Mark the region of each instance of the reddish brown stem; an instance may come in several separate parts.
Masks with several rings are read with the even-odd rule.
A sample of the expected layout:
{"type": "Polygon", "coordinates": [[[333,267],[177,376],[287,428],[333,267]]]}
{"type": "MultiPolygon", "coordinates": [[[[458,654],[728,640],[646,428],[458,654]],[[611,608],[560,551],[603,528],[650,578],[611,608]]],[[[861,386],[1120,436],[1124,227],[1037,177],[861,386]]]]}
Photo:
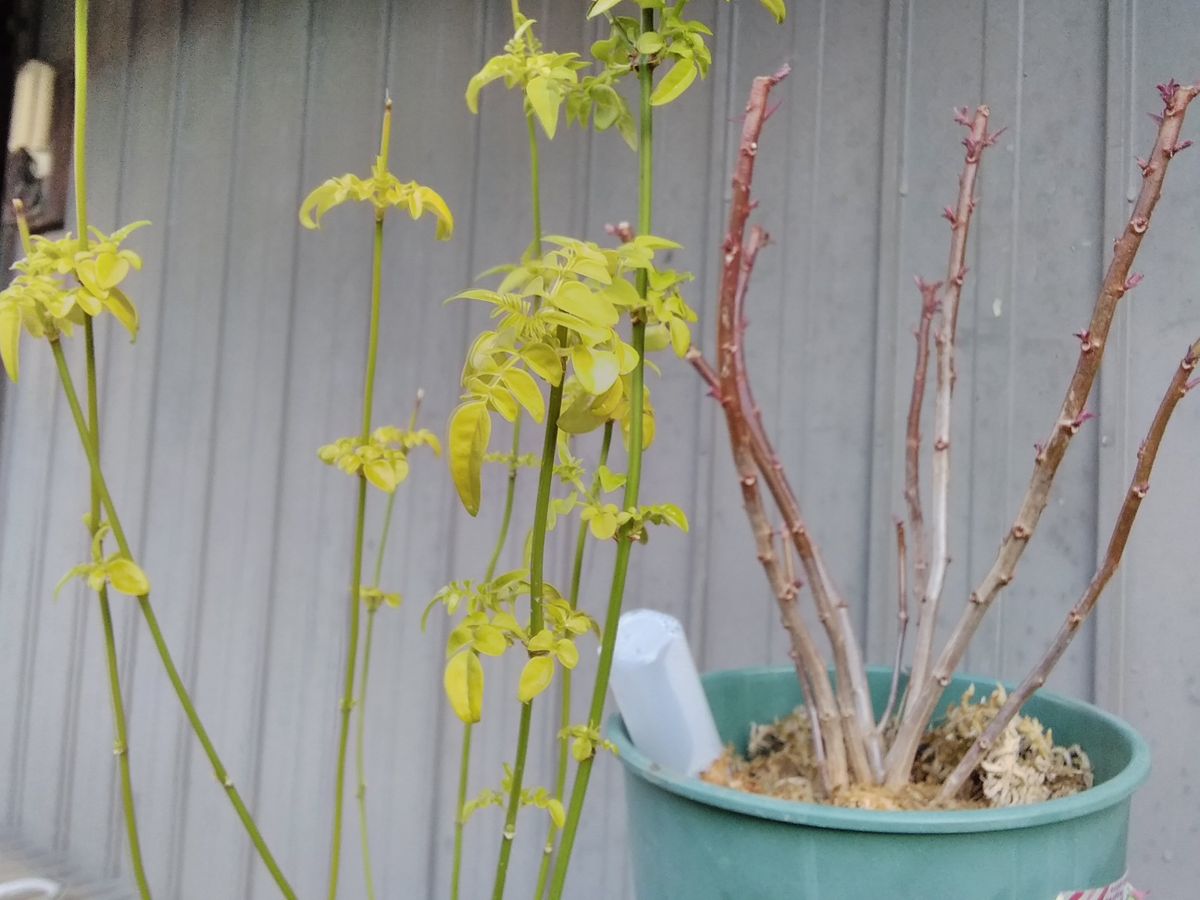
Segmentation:
{"type": "MultiPolygon", "coordinates": [[[[928,549],[924,550],[924,535],[914,536],[929,560],[928,573],[918,581],[920,601],[912,670],[913,683],[920,684],[928,670],[936,627],[938,608],[949,563],[949,506],[951,422],[952,400],[956,377],[955,355],[957,324],[962,288],[966,272],[965,257],[971,219],[976,204],[975,187],[984,150],[995,140],[987,131],[989,108],[981,104],[970,121],[968,137],[963,140],[966,150],[955,207],[944,215],[950,221],[951,237],[947,269],[936,304],[940,311],[939,325],[935,337],[937,357],[933,450],[931,468],[931,532],[928,549]]],[[[919,358],[914,379],[914,399],[923,398],[925,362],[919,358]]],[[[931,301],[923,287],[923,327],[926,308],[931,301]]],[[[910,405],[909,434],[913,434],[913,410],[910,405]]],[[[911,472],[918,464],[911,455],[907,465],[911,472]]],[[[920,400],[915,414],[919,430],[920,400]]],[[[928,353],[926,344],[918,353],[928,353]]]]}
{"type": "Polygon", "coordinates": [[[755,536],[757,555],[779,606],[782,623],[790,639],[790,656],[796,669],[813,725],[813,743],[815,756],[824,762],[820,767],[823,786],[828,793],[847,784],[849,780],[843,729],[826,666],[798,609],[799,587],[785,550],[785,569],[774,549],[774,533],[762,501],[754,459],[748,448],[750,438],[745,421],[728,412],[734,404],[726,399],[717,373],[694,347],[687,356],[727,413],[732,453],[743,497],[743,504],[755,536]]]}
{"type": "Polygon", "coordinates": [[[744,329],[744,300],[755,255],[767,239],[761,228],[753,228],[747,241],[746,224],[751,209],[750,192],[759,139],[767,111],[766,101],[770,91],[789,71],[786,66],[773,76],[755,78],[745,113],[738,157],[732,181],[732,195],[727,232],[722,246],[723,262],[719,304],[717,380],[732,440],[753,458],[785,521],[789,535],[811,584],[818,615],[831,643],[837,673],[837,698],[847,750],[855,777],[861,781],[877,781],[882,773],[882,756],[859,649],[850,625],[847,605],[837,593],[812,540],[778,459],[768,440],[752,396],[745,367],[742,340],[744,329]]]}
{"type": "Polygon", "coordinates": [[[1113,258],[1104,277],[1087,330],[1080,333],[1080,354],[1056,421],[1047,440],[1039,445],[1032,476],[1014,523],[1004,536],[995,562],[973,593],[938,661],[922,680],[910,682],[909,697],[899,730],[888,754],[887,785],[898,788],[907,781],[916,748],[938,701],[991,603],[1009,582],[1046,506],[1054,477],[1071,441],[1084,419],[1084,408],[1097,374],[1119,300],[1129,288],[1130,271],[1161,194],[1168,165],[1179,144],[1179,137],[1188,104],[1200,93],[1200,85],[1180,86],[1164,86],[1165,107],[1151,155],[1143,168],[1143,185],[1126,226],[1114,245],[1113,258]]]}
{"type": "Polygon", "coordinates": [[[909,532],[912,537],[914,563],[913,567],[914,587],[918,597],[923,597],[928,570],[928,559],[920,487],[921,412],[923,407],[929,358],[929,349],[933,318],[938,306],[938,291],[942,282],[928,283],[917,277],[916,282],[922,298],[921,320],[915,333],[917,348],[910,402],[906,421],[905,474],[906,479],[905,496],[909,517],[909,532]]]}
{"type": "Polygon", "coordinates": [[[1112,530],[1106,553],[1094,577],[1069,613],[1050,647],[1021,684],[1011,695],[945,782],[938,797],[944,801],[953,798],[1025,702],[1044,685],[1048,676],[1095,607],[1102,593],[1119,565],[1137,514],[1150,486],[1150,477],[1167,425],[1179,402],[1189,390],[1189,379],[1200,358],[1200,338],[1189,349],[1177,368],[1138,452],[1137,463],[1128,489],[1112,530]]]}

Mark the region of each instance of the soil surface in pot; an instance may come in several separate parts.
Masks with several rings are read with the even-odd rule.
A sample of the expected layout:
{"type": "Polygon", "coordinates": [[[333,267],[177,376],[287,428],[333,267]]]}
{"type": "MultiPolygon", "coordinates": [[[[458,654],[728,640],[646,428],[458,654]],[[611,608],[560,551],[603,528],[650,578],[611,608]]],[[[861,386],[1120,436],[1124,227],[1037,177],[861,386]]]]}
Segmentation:
{"type": "Polygon", "coordinates": [[[1084,791],[1094,783],[1090,759],[1079,745],[1065,747],[1054,743],[1052,732],[1033,717],[1019,716],[1013,719],[952,804],[936,802],[939,788],[1003,704],[1007,693],[998,686],[989,697],[976,702],[972,685],[924,740],[915,759],[910,783],[897,793],[875,785],[853,785],[823,797],[812,741],[810,718],[804,706],[770,724],[751,724],[745,756],[731,747],[700,776],[709,783],[782,799],[864,809],[901,810],[993,808],[1040,802],[1084,791]]]}

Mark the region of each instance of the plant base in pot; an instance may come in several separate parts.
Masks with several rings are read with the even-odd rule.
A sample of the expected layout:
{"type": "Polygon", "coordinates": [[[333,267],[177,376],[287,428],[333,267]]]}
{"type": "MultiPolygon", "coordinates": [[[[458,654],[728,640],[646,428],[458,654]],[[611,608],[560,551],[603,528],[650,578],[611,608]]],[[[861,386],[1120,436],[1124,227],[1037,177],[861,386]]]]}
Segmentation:
{"type": "MultiPolygon", "coordinates": [[[[721,787],[659,769],[634,747],[619,717],[610,718],[606,735],[616,744],[624,767],[635,890],[640,900],[885,900],[1052,900],[1061,892],[1098,888],[1117,882],[1125,873],[1130,797],[1149,774],[1149,751],[1143,740],[1126,724],[1089,704],[1043,693],[1028,702],[1025,710],[1052,729],[1058,743],[1079,743],[1090,756],[1095,772],[1095,787],[1076,795],[1029,806],[949,812],[876,812],[778,800],[721,787]]],[[[751,722],[768,722],[790,712],[803,701],[793,668],[728,670],[704,676],[704,684],[722,740],[744,749],[751,722]]],[[[981,694],[992,689],[994,680],[958,676],[947,686],[942,705],[955,701],[973,683],[981,694]]],[[[879,709],[886,703],[891,670],[875,669],[869,673],[873,699],[879,709]]]]}

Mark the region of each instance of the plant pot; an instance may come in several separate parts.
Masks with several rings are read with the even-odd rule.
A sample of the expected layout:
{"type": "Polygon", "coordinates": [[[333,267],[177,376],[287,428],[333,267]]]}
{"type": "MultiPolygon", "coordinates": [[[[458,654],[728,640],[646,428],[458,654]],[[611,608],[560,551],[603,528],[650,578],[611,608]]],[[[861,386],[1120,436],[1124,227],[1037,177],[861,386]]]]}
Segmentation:
{"type": "MultiPolygon", "coordinates": [[[[659,769],[634,747],[618,715],[611,718],[606,728],[624,766],[634,884],[640,900],[1024,900],[1053,900],[1061,892],[1108,886],[1125,874],[1130,797],[1149,774],[1149,750],[1129,725],[1088,704],[1041,692],[1024,709],[1052,729],[1058,744],[1079,743],[1091,757],[1096,785],[1084,793],[1039,804],[991,810],[931,812],[874,812],[778,800],[720,787],[659,769]]],[[[750,722],[769,722],[795,708],[803,700],[793,668],[727,670],[704,676],[704,684],[722,740],[744,751],[750,722]]],[[[948,686],[937,714],[974,682],[979,696],[990,692],[996,681],[959,676],[948,686]]],[[[877,710],[885,703],[891,670],[875,669],[868,674],[877,710]]]]}

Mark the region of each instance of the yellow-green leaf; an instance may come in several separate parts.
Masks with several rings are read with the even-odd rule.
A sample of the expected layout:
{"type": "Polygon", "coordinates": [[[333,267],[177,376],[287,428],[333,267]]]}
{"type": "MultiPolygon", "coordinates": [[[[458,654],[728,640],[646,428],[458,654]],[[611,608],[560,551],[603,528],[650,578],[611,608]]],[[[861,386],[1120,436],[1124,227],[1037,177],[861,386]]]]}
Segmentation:
{"type": "Polygon", "coordinates": [[[552,632],[547,629],[543,629],[530,639],[528,645],[528,649],[532,652],[548,652],[554,647],[554,637],[552,632]]]}
{"type": "Polygon", "coordinates": [[[127,259],[123,258],[112,252],[99,253],[95,262],[95,270],[97,281],[102,289],[107,290],[121,283],[128,274],[130,267],[130,263],[127,259]]]}
{"type": "Polygon", "coordinates": [[[394,492],[399,482],[396,469],[389,460],[377,459],[364,463],[363,473],[367,480],[373,485],[386,493],[394,492]]]}
{"type": "Polygon", "coordinates": [[[526,86],[526,93],[533,111],[537,116],[547,136],[553,140],[556,132],[558,116],[558,111],[561,101],[561,96],[552,81],[544,76],[538,75],[530,79],[526,86]]]}
{"type": "Polygon", "coordinates": [[[575,374],[586,391],[594,396],[606,393],[619,376],[619,368],[616,355],[609,351],[588,348],[584,345],[578,345],[572,349],[572,362],[575,374]]]}
{"type": "Polygon", "coordinates": [[[595,0],[588,12],[587,18],[591,19],[601,15],[618,5],[621,0],[595,0]]]}
{"type": "Polygon", "coordinates": [[[519,412],[518,402],[503,383],[487,388],[491,408],[495,410],[508,421],[515,422],[519,412]]]}
{"type": "Polygon", "coordinates": [[[534,656],[527,661],[520,675],[518,690],[518,695],[520,702],[527,703],[546,690],[552,682],[554,671],[554,660],[548,656],[534,656]]]}
{"type": "Polygon", "coordinates": [[[685,322],[679,318],[671,318],[668,325],[673,349],[677,356],[682,359],[686,354],[691,344],[690,330],[685,322]]]}
{"type": "Polygon", "coordinates": [[[697,72],[695,63],[690,59],[679,59],[657,85],[651,96],[651,106],[658,106],[670,103],[685,91],[695,79],[697,72]]]}
{"type": "Polygon", "coordinates": [[[511,368],[504,371],[501,378],[512,394],[526,410],[534,421],[540,424],[544,418],[544,404],[542,395],[536,381],[524,370],[511,368]]]}
{"type": "Polygon", "coordinates": [[[144,596],[150,592],[150,581],[142,569],[130,559],[119,557],[111,560],[104,565],[104,570],[108,580],[114,589],[123,594],[134,597],[144,596]]]}
{"type": "Polygon", "coordinates": [[[777,23],[781,24],[785,21],[787,13],[785,0],[759,0],[762,4],[775,18],[777,23]]]}
{"type": "Polygon", "coordinates": [[[72,580],[78,578],[87,578],[96,566],[92,563],[84,563],[72,567],[57,583],[52,594],[56,599],[63,588],[72,580]]]}
{"type": "Polygon", "coordinates": [[[566,281],[550,299],[551,304],[555,307],[571,314],[592,325],[610,328],[619,322],[619,314],[611,302],[603,295],[595,294],[583,284],[576,281],[566,281]]]}
{"type": "Polygon", "coordinates": [[[520,352],[522,358],[528,367],[550,384],[556,386],[561,383],[562,375],[562,366],[557,351],[546,343],[536,342],[523,347],[520,352]]]}
{"type": "Polygon", "coordinates": [[[139,316],[135,306],[123,292],[116,288],[111,288],[103,304],[129,333],[132,339],[136,339],[139,328],[139,316]]]}
{"type": "Polygon", "coordinates": [[[579,652],[573,641],[564,638],[557,641],[554,647],[554,652],[560,664],[569,670],[575,668],[579,660],[579,652]]]}
{"type": "Polygon", "coordinates": [[[547,803],[546,809],[555,827],[561,830],[565,823],[565,811],[562,802],[555,798],[550,798],[547,803]]]}
{"type": "MultiPolygon", "coordinates": [[[[418,186],[414,191],[414,196],[419,198],[425,208],[431,209],[437,220],[435,235],[436,240],[448,240],[452,237],[454,228],[454,221],[452,213],[442,197],[433,189],[423,186],[418,186]]],[[[418,217],[414,215],[414,219],[418,217]]]]}
{"type": "Polygon", "coordinates": [[[636,42],[636,48],[638,52],[643,55],[651,55],[660,51],[664,47],[664,42],[661,36],[655,31],[646,31],[639,36],[636,42]]]}
{"type": "Polygon", "coordinates": [[[462,404],[452,414],[448,430],[448,460],[453,480],[462,502],[468,513],[473,516],[478,513],[481,497],[481,468],[490,438],[491,422],[486,405],[483,401],[473,400],[462,404]]]}
{"type": "Polygon", "coordinates": [[[589,524],[590,529],[593,536],[600,540],[608,540],[615,536],[617,524],[616,514],[609,511],[600,511],[590,519],[589,524]]]}
{"type": "Polygon", "coordinates": [[[0,358],[7,374],[11,381],[17,382],[19,374],[19,351],[22,323],[22,318],[19,310],[14,303],[4,303],[0,308],[0,358]]]}
{"type": "Polygon", "coordinates": [[[323,214],[330,208],[343,200],[338,197],[339,187],[334,180],[330,179],[310,192],[304,200],[299,211],[299,218],[302,225],[308,229],[319,229],[320,220],[323,214]]]}
{"type": "Polygon", "coordinates": [[[482,713],[482,700],[484,684],[484,676],[482,666],[474,652],[466,651],[453,656],[447,663],[444,674],[444,688],[453,710],[463,723],[472,724],[480,721],[482,713]]]}
{"type": "Polygon", "coordinates": [[[624,397],[624,388],[621,380],[617,379],[604,394],[597,397],[591,405],[590,411],[592,415],[605,420],[611,418],[620,405],[624,397]]]}
{"type": "Polygon", "coordinates": [[[503,633],[498,627],[489,624],[476,627],[473,645],[480,653],[491,656],[498,656],[504,653],[508,645],[503,633]]]}

